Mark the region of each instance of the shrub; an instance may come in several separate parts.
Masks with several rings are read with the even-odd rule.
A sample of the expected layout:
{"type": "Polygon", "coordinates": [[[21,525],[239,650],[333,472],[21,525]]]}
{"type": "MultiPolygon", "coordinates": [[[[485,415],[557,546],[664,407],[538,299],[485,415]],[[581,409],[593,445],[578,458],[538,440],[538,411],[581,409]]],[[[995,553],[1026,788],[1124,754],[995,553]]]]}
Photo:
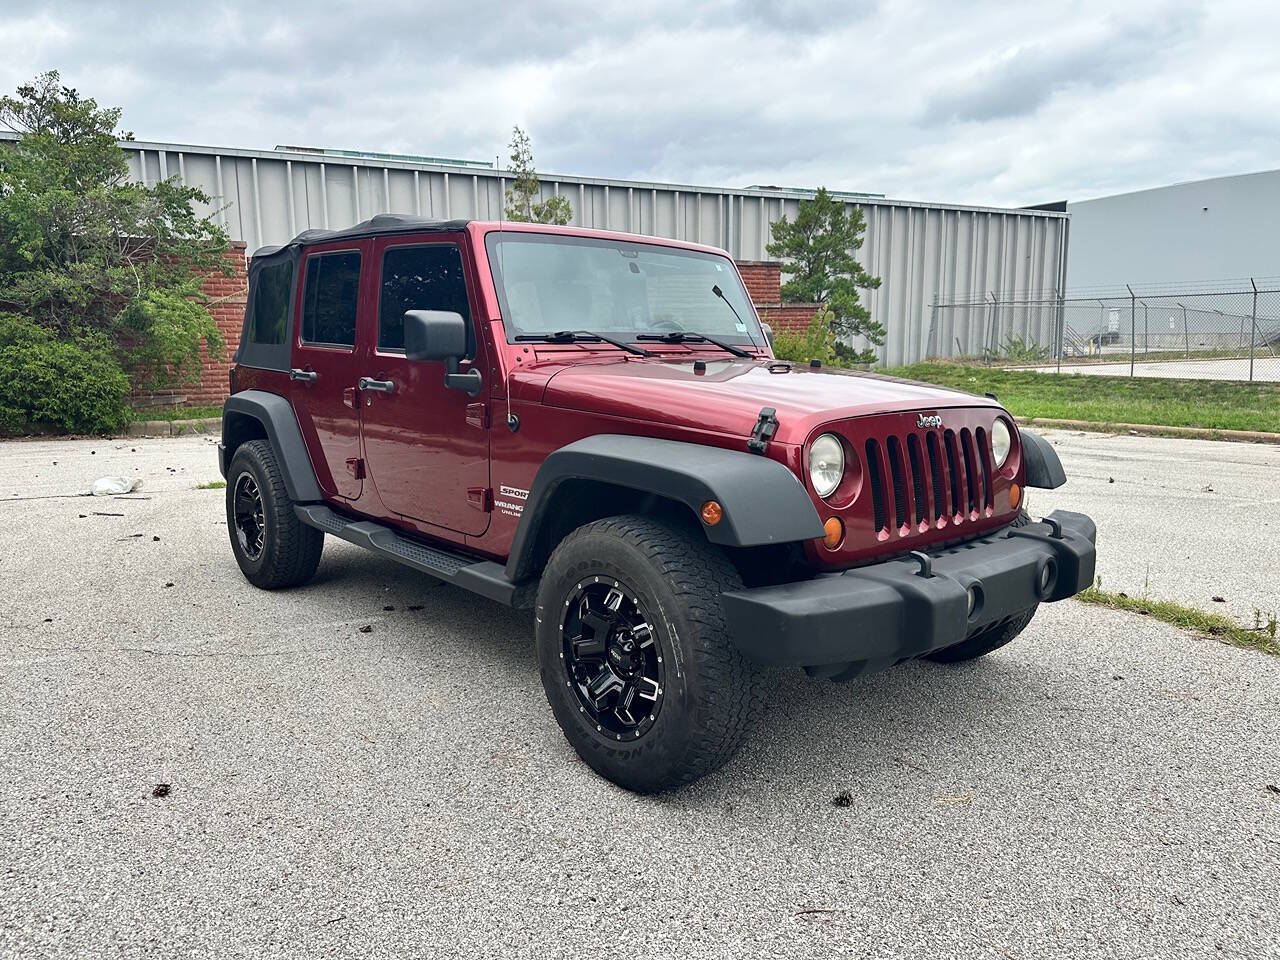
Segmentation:
{"type": "Polygon", "coordinates": [[[75,433],[116,433],[129,422],[130,414],[126,402],[130,381],[115,359],[115,351],[101,335],[71,340],[56,340],[37,325],[11,314],[0,314],[0,388],[0,434],[14,435],[26,432],[34,425],[44,425],[75,433]]]}
{"type": "Polygon", "coordinates": [[[807,365],[811,359],[818,359],[825,365],[836,365],[835,335],[832,329],[832,313],[821,309],[812,319],[804,331],[781,330],[774,333],[773,352],[777,358],[807,365]]]}

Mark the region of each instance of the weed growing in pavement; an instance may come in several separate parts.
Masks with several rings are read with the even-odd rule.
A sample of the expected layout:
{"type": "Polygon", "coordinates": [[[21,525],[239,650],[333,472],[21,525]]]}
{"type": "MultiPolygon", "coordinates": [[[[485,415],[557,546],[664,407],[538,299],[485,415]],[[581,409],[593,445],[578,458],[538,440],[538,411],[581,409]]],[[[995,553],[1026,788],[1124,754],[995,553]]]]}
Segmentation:
{"type": "Polygon", "coordinates": [[[1102,590],[1102,578],[1098,577],[1094,584],[1076,596],[1081,602],[1124,610],[1153,618],[1199,635],[1215,639],[1221,642],[1280,656],[1280,643],[1277,639],[1277,619],[1275,613],[1265,614],[1260,610],[1255,610],[1254,627],[1242,627],[1230,618],[1170,601],[1153,599],[1146,595],[1147,585],[1144,584],[1144,596],[1134,598],[1123,592],[1102,590]]]}

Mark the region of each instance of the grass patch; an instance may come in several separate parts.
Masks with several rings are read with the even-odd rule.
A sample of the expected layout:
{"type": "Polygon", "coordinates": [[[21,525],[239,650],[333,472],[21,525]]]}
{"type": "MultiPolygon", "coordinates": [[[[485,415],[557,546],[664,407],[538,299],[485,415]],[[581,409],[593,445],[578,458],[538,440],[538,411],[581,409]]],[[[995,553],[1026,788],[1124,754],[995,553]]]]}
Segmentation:
{"type": "Polygon", "coordinates": [[[134,408],[131,412],[133,422],[144,421],[173,421],[222,417],[222,406],[179,406],[167,405],[158,407],[134,408]]]}
{"type": "Polygon", "coordinates": [[[1242,627],[1230,618],[1169,601],[1130,596],[1126,593],[1106,591],[1096,584],[1076,596],[1081,602],[1128,611],[1153,618],[1191,632],[1237,646],[1257,650],[1274,655],[1280,655],[1280,643],[1277,639],[1277,615],[1255,610],[1253,627],[1242,627]]]}
{"type": "Polygon", "coordinates": [[[892,375],[940,385],[979,395],[990,392],[1015,416],[1149,425],[1280,432],[1280,384],[1241,383],[1217,381],[1137,378],[1042,373],[935,362],[925,362],[884,371],[892,375]]]}
{"type": "Polygon", "coordinates": [[[226,486],[224,479],[197,484],[196,489],[201,490],[224,489],[226,486]]]}

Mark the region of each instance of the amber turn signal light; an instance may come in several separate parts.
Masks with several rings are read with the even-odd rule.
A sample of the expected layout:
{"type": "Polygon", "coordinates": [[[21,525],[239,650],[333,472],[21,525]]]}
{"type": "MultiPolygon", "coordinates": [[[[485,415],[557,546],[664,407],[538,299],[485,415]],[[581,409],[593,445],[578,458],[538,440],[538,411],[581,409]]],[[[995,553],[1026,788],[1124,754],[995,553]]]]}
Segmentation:
{"type": "Polygon", "coordinates": [[[844,536],[844,527],[842,521],[836,517],[831,517],[825,521],[823,543],[828,549],[833,550],[839,546],[844,536]]]}
{"type": "Polygon", "coordinates": [[[1021,490],[1018,484],[1014,483],[1010,487],[1009,493],[1010,507],[1015,509],[1019,506],[1021,490]]]}
{"type": "Polygon", "coordinates": [[[701,510],[701,518],[706,525],[711,526],[717,525],[721,520],[723,516],[723,511],[721,506],[717,501],[709,500],[702,505],[701,510]]]}

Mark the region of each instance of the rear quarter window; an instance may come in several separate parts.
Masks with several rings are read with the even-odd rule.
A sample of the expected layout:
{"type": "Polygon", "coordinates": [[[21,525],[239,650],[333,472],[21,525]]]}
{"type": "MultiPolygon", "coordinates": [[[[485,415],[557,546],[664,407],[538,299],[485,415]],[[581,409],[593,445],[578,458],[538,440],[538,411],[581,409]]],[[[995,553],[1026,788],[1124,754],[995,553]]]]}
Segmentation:
{"type": "Polygon", "coordinates": [[[263,345],[282,345],[286,343],[292,295],[293,265],[288,261],[262,269],[258,275],[251,307],[251,321],[247,337],[251,343],[263,345]]]}

